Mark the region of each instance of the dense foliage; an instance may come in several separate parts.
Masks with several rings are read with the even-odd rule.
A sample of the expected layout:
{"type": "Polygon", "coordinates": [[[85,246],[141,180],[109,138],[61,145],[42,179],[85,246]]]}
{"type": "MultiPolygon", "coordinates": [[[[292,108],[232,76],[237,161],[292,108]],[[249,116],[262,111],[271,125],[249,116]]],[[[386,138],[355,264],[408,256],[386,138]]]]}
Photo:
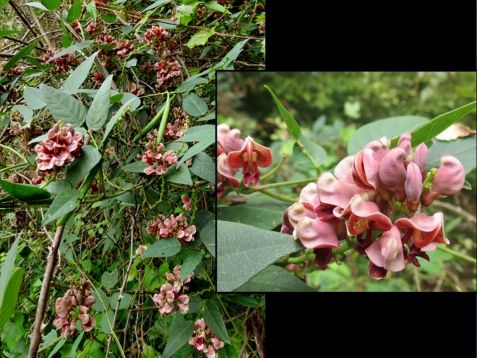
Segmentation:
{"type": "Polygon", "coordinates": [[[215,155],[215,69],[263,68],[264,44],[264,1],[241,2],[223,1],[44,1],[39,2],[0,1],[3,24],[0,34],[2,64],[0,68],[0,264],[0,351],[3,356],[48,356],[101,357],[105,356],[176,357],[201,356],[263,356],[263,296],[217,295],[215,288],[215,155]]]}

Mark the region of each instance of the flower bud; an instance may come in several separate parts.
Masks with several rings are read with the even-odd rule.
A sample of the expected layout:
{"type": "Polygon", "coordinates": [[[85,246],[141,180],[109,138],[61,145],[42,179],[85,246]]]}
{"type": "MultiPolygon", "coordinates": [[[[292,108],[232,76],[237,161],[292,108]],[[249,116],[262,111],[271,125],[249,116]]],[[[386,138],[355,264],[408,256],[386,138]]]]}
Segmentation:
{"type": "Polygon", "coordinates": [[[459,160],[453,156],[443,156],[440,161],[441,164],[437,171],[437,172],[432,181],[432,186],[431,190],[440,194],[448,196],[456,193],[460,191],[464,185],[465,179],[465,171],[463,166],[459,160]]]}

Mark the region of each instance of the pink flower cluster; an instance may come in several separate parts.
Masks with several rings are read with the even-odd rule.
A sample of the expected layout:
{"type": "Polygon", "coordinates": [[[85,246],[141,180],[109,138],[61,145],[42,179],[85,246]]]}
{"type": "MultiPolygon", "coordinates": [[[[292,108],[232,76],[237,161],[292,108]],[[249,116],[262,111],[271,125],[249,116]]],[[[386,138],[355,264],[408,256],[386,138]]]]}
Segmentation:
{"type": "Polygon", "coordinates": [[[238,187],[241,183],[235,176],[240,169],[243,175],[243,182],[245,186],[254,185],[258,184],[260,177],[260,172],[258,167],[266,167],[272,164],[272,154],[271,149],[257,143],[249,136],[244,141],[240,136],[240,131],[237,129],[232,129],[226,124],[220,124],[217,129],[218,130],[217,143],[217,166],[218,176],[217,195],[220,197],[224,193],[226,184],[233,187],[238,187]]]}
{"type": "Polygon", "coordinates": [[[450,244],[445,236],[443,215],[440,211],[430,216],[423,212],[422,208],[431,204],[434,199],[441,195],[451,195],[460,191],[464,183],[465,175],[464,168],[457,158],[450,156],[443,156],[440,161],[440,167],[426,173],[428,150],[426,144],[421,144],[413,151],[411,145],[411,135],[405,132],[400,138],[396,148],[390,149],[390,141],[386,138],[370,142],[366,147],[355,155],[346,157],[337,164],[333,174],[329,172],[322,173],[317,182],[309,184],[303,188],[298,201],[290,206],[284,214],[284,222],[281,232],[290,233],[306,247],[315,250],[317,267],[325,268],[332,258],[332,249],[340,247],[340,241],[349,236],[356,237],[355,250],[370,260],[369,269],[370,275],[377,279],[383,279],[388,271],[395,272],[403,270],[407,262],[419,266],[418,256],[430,260],[425,251],[435,250],[437,244],[450,244]]]}
{"type": "Polygon", "coordinates": [[[188,343],[197,351],[205,354],[207,358],[218,358],[218,350],[224,347],[224,343],[219,338],[212,334],[210,330],[203,319],[198,319],[194,324],[194,332],[190,339],[189,337],[188,343]]]}
{"type": "MultiPolygon", "coordinates": [[[[50,72],[55,75],[59,73],[66,73],[73,66],[77,65],[78,61],[74,54],[68,54],[55,58],[52,62],[56,65],[50,72]]],[[[47,50],[44,56],[41,58],[44,63],[48,63],[50,59],[55,55],[55,51],[51,50],[47,50]]]]}
{"type": "Polygon", "coordinates": [[[48,132],[48,136],[41,143],[36,145],[34,149],[37,154],[36,162],[37,162],[37,170],[47,172],[60,169],[64,165],[68,164],[74,161],[76,157],[80,157],[81,149],[83,145],[83,138],[81,134],[76,132],[71,124],[67,124],[65,128],[58,123],[55,123],[53,127],[48,132]]]}
{"type": "Polygon", "coordinates": [[[153,134],[149,133],[147,136],[148,142],[146,145],[146,149],[145,153],[141,156],[139,156],[142,161],[149,165],[144,171],[145,174],[150,175],[154,173],[157,175],[164,175],[169,167],[177,162],[177,157],[175,152],[171,150],[164,151],[165,148],[163,143],[157,143],[157,130],[155,130],[153,134]]]}
{"type": "Polygon", "coordinates": [[[181,266],[178,265],[174,267],[173,271],[167,273],[167,282],[160,287],[160,292],[153,296],[153,301],[159,306],[159,310],[162,316],[165,316],[173,312],[178,311],[183,314],[187,313],[189,309],[189,297],[186,293],[189,289],[188,285],[193,277],[193,274],[188,275],[182,282],[181,277],[181,266]]]}
{"type": "Polygon", "coordinates": [[[95,299],[91,292],[91,286],[88,282],[84,282],[79,289],[75,285],[71,285],[70,287],[62,298],[57,298],[55,306],[57,315],[53,323],[57,329],[62,329],[61,336],[63,338],[69,337],[75,334],[76,330],[76,323],[78,319],[80,320],[84,331],[90,331],[93,329],[95,322],[95,318],[89,314],[89,310],[94,303],[95,299]]]}
{"type": "Polygon", "coordinates": [[[196,232],[196,225],[190,225],[185,217],[181,214],[174,216],[172,213],[169,218],[161,214],[152,222],[147,226],[147,232],[155,235],[157,239],[168,238],[174,237],[179,239],[184,242],[190,242],[194,240],[194,235],[196,232]]]}
{"type": "Polygon", "coordinates": [[[164,133],[164,141],[175,140],[181,138],[184,134],[184,129],[188,121],[188,117],[184,111],[179,107],[173,107],[172,112],[174,119],[174,123],[168,123],[164,133]]]}
{"type": "Polygon", "coordinates": [[[154,68],[156,72],[157,79],[156,88],[159,89],[164,85],[170,85],[176,77],[180,76],[181,71],[181,67],[180,63],[176,60],[172,59],[165,59],[155,63],[154,68]]]}
{"type": "Polygon", "coordinates": [[[153,26],[148,30],[147,30],[144,36],[144,41],[148,43],[152,50],[159,56],[163,57],[167,57],[171,55],[171,51],[175,50],[176,46],[175,41],[172,40],[168,31],[161,27],[157,26],[153,26]]]}

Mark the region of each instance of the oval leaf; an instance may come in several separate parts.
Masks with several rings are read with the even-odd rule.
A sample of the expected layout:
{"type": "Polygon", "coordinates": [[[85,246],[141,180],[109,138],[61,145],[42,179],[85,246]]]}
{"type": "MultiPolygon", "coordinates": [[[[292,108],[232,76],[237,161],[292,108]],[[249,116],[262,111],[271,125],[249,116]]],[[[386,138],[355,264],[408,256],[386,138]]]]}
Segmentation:
{"type": "Polygon", "coordinates": [[[204,319],[208,327],[209,327],[213,334],[226,343],[230,343],[229,336],[226,327],[219,309],[215,301],[210,300],[206,302],[205,307],[203,314],[204,319]]]}
{"type": "Polygon", "coordinates": [[[56,122],[61,120],[71,124],[75,127],[81,126],[84,122],[86,115],[86,109],[81,102],[65,92],[55,89],[51,87],[42,85],[40,89],[43,99],[56,122]]]}
{"type": "Polygon", "coordinates": [[[89,109],[86,118],[87,127],[95,131],[96,131],[102,128],[107,119],[109,111],[112,81],[113,75],[109,75],[102,84],[97,92],[89,109]]]}
{"type": "Polygon", "coordinates": [[[202,116],[206,114],[208,110],[208,107],[205,101],[199,97],[194,93],[189,94],[183,98],[183,108],[185,112],[192,116],[197,117],[202,116]]]}
{"type": "Polygon", "coordinates": [[[283,256],[303,249],[302,245],[293,239],[293,236],[275,232],[259,229],[252,226],[242,224],[223,221],[218,221],[217,244],[217,283],[218,291],[223,292],[233,291],[261,271],[270,265],[279,258],[283,256]]]}
{"type": "Polygon", "coordinates": [[[162,354],[162,358],[169,358],[183,346],[187,343],[188,339],[192,336],[194,330],[193,321],[186,321],[182,315],[177,312],[173,317],[171,324],[168,330],[168,339],[166,345],[162,354]]]}
{"type": "Polygon", "coordinates": [[[50,206],[45,216],[42,224],[45,225],[51,222],[56,219],[61,217],[75,210],[79,205],[79,199],[82,194],[79,190],[73,189],[58,194],[50,206]]]}
{"type": "Polygon", "coordinates": [[[68,169],[66,176],[66,180],[74,187],[82,181],[85,178],[101,159],[101,153],[95,148],[89,145],[81,147],[81,155],[68,169]]]}
{"type": "Polygon", "coordinates": [[[164,257],[168,257],[176,255],[180,250],[181,246],[179,242],[176,238],[168,238],[166,239],[162,239],[157,241],[144,252],[141,256],[147,258],[164,257]]]}
{"type": "Polygon", "coordinates": [[[69,91],[72,92],[76,91],[83,83],[88,76],[90,70],[99,51],[98,51],[85,59],[68,77],[65,81],[63,85],[64,88],[69,91]]]}
{"type": "Polygon", "coordinates": [[[47,191],[34,185],[26,184],[13,183],[0,179],[0,186],[9,194],[13,197],[20,200],[24,201],[28,201],[44,199],[50,198],[50,193],[47,191]]]}

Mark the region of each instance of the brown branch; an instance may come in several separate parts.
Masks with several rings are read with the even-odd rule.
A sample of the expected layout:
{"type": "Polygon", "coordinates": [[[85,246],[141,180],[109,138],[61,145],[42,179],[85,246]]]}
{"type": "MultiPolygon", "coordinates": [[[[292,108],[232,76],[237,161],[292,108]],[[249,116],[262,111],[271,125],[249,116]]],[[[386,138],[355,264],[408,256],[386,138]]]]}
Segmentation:
{"type": "Polygon", "coordinates": [[[22,21],[35,36],[37,36],[37,34],[22,11],[15,3],[15,1],[10,0],[9,3],[13,9],[15,11],[22,21]]]}
{"type": "Polygon", "coordinates": [[[40,32],[46,43],[49,48],[54,48],[49,38],[45,34],[45,32],[43,26],[42,26],[40,21],[36,15],[33,9],[30,7],[29,9],[32,16],[40,32]]]}
{"type": "Polygon", "coordinates": [[[50,286],[55,265],[59,246],[64,230],[64,224],[57,227],[53,242],[50,248],[50,252],[47,260],[47,264],[43,280],[37,307],[31,343],[28,357],[32,358],[36,357],[41,338],[41,332],[43,319],[47,304],[47,299],[49,287],[50,286]]]}

